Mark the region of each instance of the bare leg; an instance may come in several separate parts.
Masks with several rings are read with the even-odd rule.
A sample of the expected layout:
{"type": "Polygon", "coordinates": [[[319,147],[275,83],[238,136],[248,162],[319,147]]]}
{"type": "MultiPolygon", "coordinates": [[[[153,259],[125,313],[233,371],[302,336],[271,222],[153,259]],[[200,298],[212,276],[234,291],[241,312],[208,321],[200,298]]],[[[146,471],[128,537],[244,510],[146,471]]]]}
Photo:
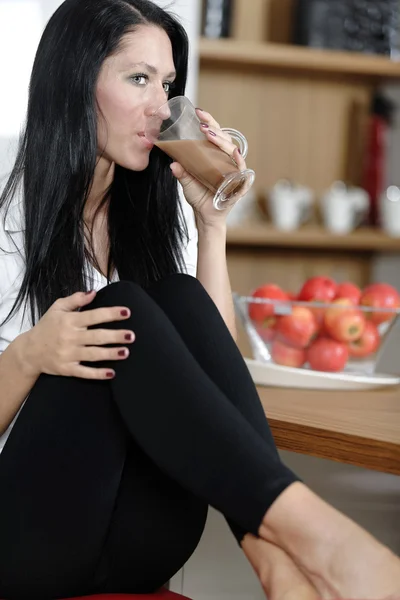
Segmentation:
{"type": "Polygon", "coordinates": [[[269,509],[263,520],[259,533],[262,538],[279,546],[291,557],[324,598],[362,598],[366,600],[377,600],[391,597],[400,598],[400,559],[359,526],[322,500],[301,483],[296,482],[284,491],[269,509]]]}
{"type": "Polygon", "coordinates": [[[266,596],[270,600],[318,600],[320,597],[316,589],[285,552],[273,544],[249,534],[246,535],[241,544],[243,551],[254,570],[262,586],[266,596]]]}

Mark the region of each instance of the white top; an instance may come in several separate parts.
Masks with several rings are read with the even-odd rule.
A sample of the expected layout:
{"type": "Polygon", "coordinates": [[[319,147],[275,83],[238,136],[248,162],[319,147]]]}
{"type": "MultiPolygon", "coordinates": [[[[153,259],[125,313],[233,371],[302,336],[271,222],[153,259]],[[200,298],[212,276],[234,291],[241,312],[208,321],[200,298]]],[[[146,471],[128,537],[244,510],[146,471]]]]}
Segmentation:
{"type": "MultiPolygon", "coordinates": [[[[4,212],[0,216],[0,323],[2,323],[10,311],[15,301],[22,283],[25,269],[25,263],[23,255],[23,241],[24,229],[23,206],[21,195],[17,195],[11,204],[4,223],[4,212]],[[12,254],[6,254],[11,250],[12,254]]],[[[197,233],[192,210],[181,194],[183,210],[189,233],[189,244],[182,250],[187,273],[196,277],[197,255],[197,233]]],[[[32,328],[29,308],[25,312],[25,318],[23,319],[24,302],[20,309],[7,323],[0,327],[0,355],[11,342],[20,334],[32,328]]],[[[107,285],[107,279],[87,262],[85,269],[89,289],[99,290],[107,285]]],[[[18,413],[4,434],[0,436],[0,454],[19,414],[18,413]]],[[[112,281],[118,281],[117,275],[112,281]]]]}

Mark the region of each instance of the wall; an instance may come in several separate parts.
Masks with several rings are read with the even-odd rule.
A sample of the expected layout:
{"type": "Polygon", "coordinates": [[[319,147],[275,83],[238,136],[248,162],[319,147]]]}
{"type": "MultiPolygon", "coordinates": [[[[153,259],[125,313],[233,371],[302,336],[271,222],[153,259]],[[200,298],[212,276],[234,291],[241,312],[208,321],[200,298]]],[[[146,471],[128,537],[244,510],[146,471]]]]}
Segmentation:
{"type": "Polygon", "coordinates": [[[174,0],[173,2],[165,0],[155,0],[158,5],[169,10],[175,14],[185,28],[189,37],[190,43],[190,52],[189,75],[186,94],[194,104],[196,104],[198,75],[198,65],[197,52],[200,24],[201,4],[201,0],[174,0]]]}
{"type": "Polygon", "coordinates": [[[8,171],[11,165],[20,127],[24,117],[27,97],[27,89],[32,62],[44,20],[42,6],[36,0],[0,0],[0,75],[2,84],[0,98],[0,176],[8,171]]]}

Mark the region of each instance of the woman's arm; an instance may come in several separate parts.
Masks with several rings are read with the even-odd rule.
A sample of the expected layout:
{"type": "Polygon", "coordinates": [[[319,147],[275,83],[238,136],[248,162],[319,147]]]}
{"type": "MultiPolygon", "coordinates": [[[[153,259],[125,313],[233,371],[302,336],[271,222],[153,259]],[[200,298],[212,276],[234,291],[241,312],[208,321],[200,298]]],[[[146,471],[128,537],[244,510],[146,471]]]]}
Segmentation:
{"type": "Polygon", "coordinates": [[[232,294],[226,260],[226,224],[222,219],[213,223],[203,223],[201,219],[197,219],[198,241],[197,277],[212,299],[218,308],[235,341],[237,337],[235,321],[235,314],[232,299],[232,294]]]}
{"type": "MultiPolygon", "coordinates": [[[[173,162],[170,166],[172,172],[182,186],[183,195],[192,208],[196,221],[198,233],[198,246],[197,277],[209,294],[217,306],[227,326],[236,341],[237,336],[231,288],[226,263],[226,220],[229,210],[218,211],[214,209],[213,199],[215,194],[187,172],[181,164],[173,162]]],[[[212,143],[231,156],[241,172],[246,169],[246,163],[238,148],[227,133],[221,130],[220,126],[210,114],[200,109],[196,109],[196,113],[202,124],[200,128],[208,142],[212,143]]],[[[246,190],[244,186],[242,196],[246,190]]],[[[240,199],[238,195],[236,202],[240,199]]]]}
{"type": "Polygon", "coordinates": [[[22,359],[22,348],[26,338],[26,334],[21,334],[12,342],[0,356],[0,385],[1,389],[0,406],[0,436],[4,433],[12,421],[37,380],[38,376],[28,372],[22,359]]]}

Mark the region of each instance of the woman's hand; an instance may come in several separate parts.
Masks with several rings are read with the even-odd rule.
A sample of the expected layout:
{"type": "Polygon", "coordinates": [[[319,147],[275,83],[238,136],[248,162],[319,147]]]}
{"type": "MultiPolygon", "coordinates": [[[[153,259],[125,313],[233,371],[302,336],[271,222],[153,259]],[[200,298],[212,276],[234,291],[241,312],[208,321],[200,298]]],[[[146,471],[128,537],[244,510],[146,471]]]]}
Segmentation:
{"type": "MultiPolygon", "coordinates": [[[[187,201],[193,208],[196,218],[205,223],[212,223],[225,221],[229,210],[217,211],[213,205],[213,193],[185,170],[179,163],[175,162],[171,164],[172,172],[182,185],[184,194],[187,201]]],[[[246,163],[238,148],[233,142],[228,133],[222,131],[220,126],[210,114],[200,109],[195,110],[202,124],[200,127],[205,136],[208,141],[214,144],[233,158],[240,170],[246,169],[246,163]]]]}
{"type": "Polygon", "coordinates": [[[83,307],[93,301],[95,297],[95,291],[87,293],[79,292],[65,298],[58,299],[49,309],[32,329],[25,334],[23,363],[31,375],[47,374],[104,380],[114,377],[115,372],[108,368],[91,368],[80,364],[81,361],[90,362],[113,360],[125,360],[129,355],[129,351],[126,345],[133,342],[135,338],[134,334],[131,330],[93,329],[87,327],[109,322],[126,320],[131,315],[128,307],[109,307],[77,312],[76,309],[83,307]],[[115,348],[101,348],[107,344],[120,344],[125,345],[115,348]]]}

